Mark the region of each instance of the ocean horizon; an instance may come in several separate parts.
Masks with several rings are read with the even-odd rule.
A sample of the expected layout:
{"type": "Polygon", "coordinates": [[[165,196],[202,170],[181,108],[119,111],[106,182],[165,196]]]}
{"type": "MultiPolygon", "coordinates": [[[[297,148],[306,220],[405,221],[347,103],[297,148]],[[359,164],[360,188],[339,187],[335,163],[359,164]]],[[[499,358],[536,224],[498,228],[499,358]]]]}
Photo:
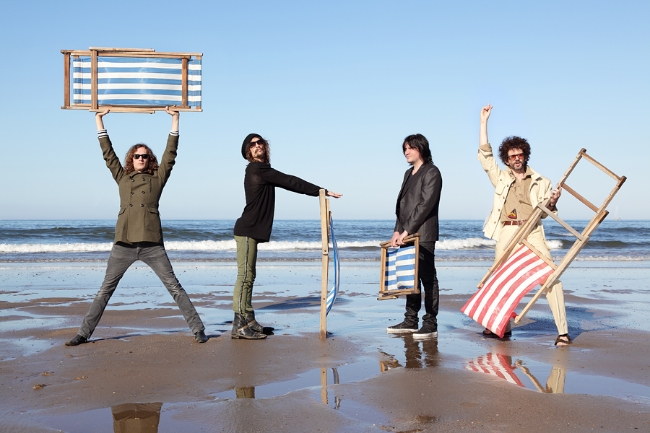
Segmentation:
{"type": "MultiPolygon", "coordinates": [[[[16,262],[97,261],[106,260],[112,246],[115,224],[115,219],[87,220],[73,220],[0,220],[0,262],[16,262]]],[[[172,260],[183,261],[229,261],[235,258],[236,247],[232,232],[235,220],[162,220],[165,245],[172,260]]],[[[650,261],[650,220],[605,220],[595,232],[576,260],[605,261],[650,261]]],[[[270,242],[259,244],[259,259],[265,261],[315,261],[321,259],[320,220],[276,220],[270,242]]],[[[436,244],[436,261],[493,261],[495,242],[484,237],[482,232],[483,220],[440,220],[440,239],[436,244]]],[[[394,220],[334,220],[334,232],[342,261],[368,261],[379,260],[380,250],[379,243],[390,239],[393,231],[394,220]]],[[[545,220],[544,225],[548,244],[554,257],[562,257],[576,239],[555,221],[545,220]]],[[[569,224],[581,232],[588,220],[569,220],[569,224]]]]}

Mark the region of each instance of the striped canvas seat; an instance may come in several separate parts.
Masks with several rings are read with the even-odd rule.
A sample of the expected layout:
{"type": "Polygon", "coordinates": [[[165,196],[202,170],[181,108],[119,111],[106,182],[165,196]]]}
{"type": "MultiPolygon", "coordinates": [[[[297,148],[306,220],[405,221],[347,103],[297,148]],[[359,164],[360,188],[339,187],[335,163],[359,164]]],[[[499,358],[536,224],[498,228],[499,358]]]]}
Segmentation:
{"type": "Polygon", "coordinates": [[[332,287],[328,293],[326,301],[326,315],[328,315],[337,297],[339,291],[340,281],[340,262],[338,248],[333,225],[333,220],[330,216],[330,230],[333,254],[332,254],[334,269],[334,283],[332,287]]]}
{"type": "MultiPolygon", "coordinates": [[[[98,56],[97,81],[97,89],[98,105],[151,106],[173,106],[182,104],[182,91],[183,85],[182,58],[122,57],[108,57],[98,56]]],[[[91,56],[80,56],[73,60],[71,105],[86,104],[91,104],[91,56]]],[[[193,58],[188,61],[188,106],[201,107],[202,73],[201,58],[193,58]]]]}
{"type": "Polygon", "coordinates": [[[501,338],[503,338],[508,321],[515,316],[514,310],[525,295],[534,287],[539,284],[543,284],[549,276],[553,273],[553,269],[543,260],[525,245],[521,245],[517,251],[493,273],[483,286],[468,300],[461,310],[465,314],[479,323],[501,338]]]}
{"type": "Polygon", "coordinates": [[[384,290],[387,291],[411,289],[415,289],[414,285],[415,277],[415,246],[398,248],[388,248],[386,252],[385,274],[384,283],[384,290]]]}

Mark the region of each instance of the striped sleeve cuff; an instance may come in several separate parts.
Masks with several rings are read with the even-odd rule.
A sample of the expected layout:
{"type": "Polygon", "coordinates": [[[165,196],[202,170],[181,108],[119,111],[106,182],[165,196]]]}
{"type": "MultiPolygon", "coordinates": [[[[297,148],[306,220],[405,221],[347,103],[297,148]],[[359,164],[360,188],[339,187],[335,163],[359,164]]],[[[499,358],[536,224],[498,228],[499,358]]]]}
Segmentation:
{"type": "Polygon", "coordinates": [[[173,131],[170,131],[170,135],[173,136],[179,136],[179,131],[177,130],[173,131]]]}
{"type": "Polygon", "coordinates": [[[103,138],[108,137],[108,134],[106,129],[101,129],[103,130],[98,130],[98,138],[103,138]]]}

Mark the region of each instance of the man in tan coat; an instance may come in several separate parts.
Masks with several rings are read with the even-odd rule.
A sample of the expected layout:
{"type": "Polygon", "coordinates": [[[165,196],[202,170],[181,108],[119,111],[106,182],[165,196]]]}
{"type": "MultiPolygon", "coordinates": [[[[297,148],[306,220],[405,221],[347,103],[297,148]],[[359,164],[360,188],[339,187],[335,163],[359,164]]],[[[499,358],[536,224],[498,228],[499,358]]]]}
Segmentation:
{"type": "Polygon", "coordinates": [[[120,280],[131,264],[138,260],[145,262],[156,273],[176,302],[198,343],[207,342],[203,324],[188,296],[175,275],[163,244],[163,238],[160,218],[158,210],[160,196],[175,164],[179,135],[179,112],[167,108],[166,112],[172,116],[172,127],[160,165],[155,155],[147,145],[140,143],[131,147],[126,156],[123,167],[113,149],[112,144],[104,127],[102,117],[109,113],[108,109],[98,112],[95,117],[99,140],[104,159],[118,186],[120,198],[120,209],[116,226],[115,237],[108,263],[104,281],[81,325],[77,335],[65,344],[69,346],[76,346],[87,342],[99,322],[106,307],[120,280]]]}
{"type": "MultiPolygon", "coordinates": [[[[553,190],[550,180],[540,175],[528,166],[530,147],[526,139],[514,136],[505,138],[499,148],[499,156],[508,169],[499,169],[488,140],[487,125],[492,108],[489,104],[481,110],[480,121],[480,136],[478,158],[484,170],[487,174],[495,190],[492,210],[484,226],[484,235],[497,241],[495,257],[499,258],[520,226],[524,224],[536,206],[550,198],[549,206],[551,211],[557,212],[556,204],[561,194],[560,190],[553,190]]],[[[562,283],[558,281],[545,293],[558,330],[558,336],[555,342],[556,346],[564,346],[571,343],[567,325],[562,283]]],[[[526,239],[547,258],[552,259],[546,241],[541,222],[526,239]]],[[[512,335],[509,322],[504,336],[512,335]]],[[[482,332],[487,336],[491,336],[492,332],[487,329],[482,332]]]]}

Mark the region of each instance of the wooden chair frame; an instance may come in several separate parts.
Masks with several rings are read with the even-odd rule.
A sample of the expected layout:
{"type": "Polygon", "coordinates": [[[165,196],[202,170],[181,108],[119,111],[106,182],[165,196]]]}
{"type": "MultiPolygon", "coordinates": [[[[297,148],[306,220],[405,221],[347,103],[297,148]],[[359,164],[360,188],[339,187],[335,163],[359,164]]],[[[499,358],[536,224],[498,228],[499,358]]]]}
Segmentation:
{"type": "Polygon", "coordinates": [[[556,282],[586,244],[595,230],[608,215],[607,207],[626,180],[626,176],[619,176],[587,154],[586,149],[582,148],[557,185],[557,188],[561,188],[568,192],[594,212],[595,214],[581,233],[576,230],[556,215],[548,208],[549,198],[546,202],[538,204],[525,224],[521,226],[510,241],[500,257],[495,262],[478,284],[479,289],[483,285],[497,268],[510,257],[513,250],[519,245],[524,244],[543,260],[547,262],[554,270],[541,287],[515,319],[515,323],[519,323],[520,321],[544,292],[556,282]],[[546,258],[525,239],[533,231],[544,216],[549,216],[561,225],[577,239],[557,267],[551,260],[546,258]],[[567,184],[566,181],[576,166],[583,158],[617,181],[615,185],[600,207],[595,206],[567,184]]]}
{"type": "Polygon", "coordinates": [[[320,321],[320,328],[319,333],[321,341],[327,339],[327,307],[328,285],[329,259],[329,253],[330,221],[331,215],[329,201],[326,197],[326,193],[325,189],[320,189],[319,192],[321,231],[322,247],[322,273],[321,296],[320,321]]]}
{"type": "Polygon", "coordinates": [[[153,49],[131,48],[113,48],[91,47],[87,50],[60,50],[64,57],[64,100],[62,109],[87,110],[94,112],[100,111],[100,107],[110,107],[111,112],[127,112],[152,113],[165,110],[165,106],[154,105],[144,106],[98,104],[98,94],[97,73],[98,57],[165,58],[182,60],[182,104],[169,106],[178,111],[202,112],[202,105],[190,106],[188,100],[188,63],[192,58],[202,60],[202,53],[178,52],[157,52],[153,49]],[[71,61],[83,56],[91,58],[91,104],[71,104],[71,61]]]}
{"type": "Polygon", "coordinates": [[[387,251],[391,244],[389,240],[380,244],[381,250],[381,263],[380,286],[378,300],[396,299],[400,296],[404,296],[412,294],[421,294],[419,284],[419,233],[415,233],[404,238],[404,244],[413,244],[415,247],[415,263],[414,282],[413,289],[385,290],[386,272],[386,263],[387,251]]]}

